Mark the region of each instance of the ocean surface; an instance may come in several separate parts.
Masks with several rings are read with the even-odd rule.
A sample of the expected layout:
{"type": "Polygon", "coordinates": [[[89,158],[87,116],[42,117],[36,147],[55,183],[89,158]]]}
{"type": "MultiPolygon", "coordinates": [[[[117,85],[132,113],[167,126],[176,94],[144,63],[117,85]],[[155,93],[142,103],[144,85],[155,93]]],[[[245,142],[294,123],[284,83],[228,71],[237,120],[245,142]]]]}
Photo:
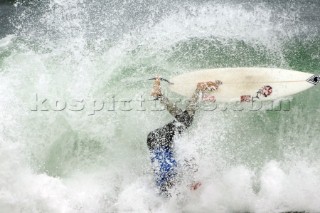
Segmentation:
{"type": "MultiPolygon", "coordinates": [[[[158,195],[154,182],[146,141],[147,133],[173,120],[171,116],[149,97],[152,82],[146,80],[157,75],[168,78],[200,68],[241,67],[273,67],[320,74],[320,2],[316,0],[262,1],[149,0],[120,0],[116,1],[88,0],[60,0],[26,1],[0,4],[0,213],[67,213],[150,212],[287,212],[291,211],[320,212],[320,86],[316,87],[285,99],[289,104],[284,110],[280,108],[281,101],[274,103],[274,108],[270,109],[236,111],[231,109],[199,110],[192,126],[187,132],[175,141],[177,160],[193,159],[199,168],[193,179],[201,181],[203,186],[193,192],[188,189],[191,180],[187,171],[180,185],[175,188],[171,198],[166,199],[158,195]]],[[[185,99],[167,91],[168,96],[177,100],[182,108],[185,99]]]]}

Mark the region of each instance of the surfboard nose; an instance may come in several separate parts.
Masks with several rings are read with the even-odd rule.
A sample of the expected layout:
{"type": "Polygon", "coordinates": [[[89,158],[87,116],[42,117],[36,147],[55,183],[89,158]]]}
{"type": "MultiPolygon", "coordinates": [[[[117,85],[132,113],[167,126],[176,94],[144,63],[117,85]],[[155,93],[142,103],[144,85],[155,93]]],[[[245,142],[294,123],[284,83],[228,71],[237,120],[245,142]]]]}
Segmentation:
{"type": "Polygon", "coordinates": [[[320,75],[315,75],[311,76],[311,77],[307,79],[307,83],[308,82],[312,84],[317,85],[320,81],[320,75]]]}

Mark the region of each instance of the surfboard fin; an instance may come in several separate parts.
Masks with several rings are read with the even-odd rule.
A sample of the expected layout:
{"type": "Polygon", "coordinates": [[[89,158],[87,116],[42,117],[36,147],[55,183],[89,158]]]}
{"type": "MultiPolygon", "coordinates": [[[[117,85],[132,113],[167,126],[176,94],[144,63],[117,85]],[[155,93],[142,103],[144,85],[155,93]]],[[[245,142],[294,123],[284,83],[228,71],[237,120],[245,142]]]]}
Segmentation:
{"type": "MultiPolygon", "coordinates": [[[[162,78],[159,79],[162,81],[164,81],[170,84],[175,84],[166,79],[162,78]]],[[[148,79],[149,80],[156,80],[156,77],[148,79]]]]}

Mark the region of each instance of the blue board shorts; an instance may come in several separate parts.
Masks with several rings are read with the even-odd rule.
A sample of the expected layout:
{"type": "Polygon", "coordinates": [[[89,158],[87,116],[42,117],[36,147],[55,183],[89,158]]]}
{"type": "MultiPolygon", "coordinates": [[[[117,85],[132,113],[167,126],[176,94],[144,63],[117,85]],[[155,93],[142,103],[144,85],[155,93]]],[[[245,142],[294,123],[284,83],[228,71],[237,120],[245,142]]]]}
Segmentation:
{"type": "Polygon", "coordinates": [[[171,188],[175,181],[177,173],[177,163],[174,157],[174,154],[172,149],[164,148],[158,147],[160,148],[155,148],[151,153],[151,160],[155,174],[156,181],[156,185],[160,188],[161,191],[166,191],[170,188],[171,188]]]}

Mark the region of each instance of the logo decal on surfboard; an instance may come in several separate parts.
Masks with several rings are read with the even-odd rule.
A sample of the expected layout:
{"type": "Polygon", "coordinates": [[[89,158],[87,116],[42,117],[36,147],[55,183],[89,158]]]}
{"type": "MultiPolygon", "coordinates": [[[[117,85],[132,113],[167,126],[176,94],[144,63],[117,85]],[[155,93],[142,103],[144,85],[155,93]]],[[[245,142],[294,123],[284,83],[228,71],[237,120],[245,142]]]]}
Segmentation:
{"type": "Polygon", "coordinates": [[[215,96],[214,96],[210,94],[203,94],[202,100],[205,101],[215,102],[216,101],[215,96]]]}
{"type": "Polygon", "coordinates": [[[308,82],[312,84],[317,85],[320,81],[320,75],[314,75],[312,76],[306,80],[308,82]]]}
{"type": "Polygon", "coordinates": [[[256,96],[255,97],[251,97],[251,95],[244,95],[240,96],[240,101],[243,102],[248,102],[255,101],[252,99],[260,99],[261,96],[266,97],[270,96],[272,93],[272,87],[270,85],[266,85],[264,86],[256,92],[256,96]]]}
{"type": "Polygon", "coordinates": [[[251,95],[243,95],[240,97],[240,101],[243,102],[251,102],[252,100],[251,95]]]}
{"type": "Polygon", "coordinates": [[[260,94],[261,94],[265,97],[267,97],[272,94],[272,87],[268,85],[265,86],[259,90],[260,94]]]}
{"type": "Polygon", "coordinates": [[[272,93],[272,87],[270,85],[266,85],[264,86],[260,89],[257,91],[255,98],[260,99],[261,96],[266,97],[270,96],[272,93]]]}

